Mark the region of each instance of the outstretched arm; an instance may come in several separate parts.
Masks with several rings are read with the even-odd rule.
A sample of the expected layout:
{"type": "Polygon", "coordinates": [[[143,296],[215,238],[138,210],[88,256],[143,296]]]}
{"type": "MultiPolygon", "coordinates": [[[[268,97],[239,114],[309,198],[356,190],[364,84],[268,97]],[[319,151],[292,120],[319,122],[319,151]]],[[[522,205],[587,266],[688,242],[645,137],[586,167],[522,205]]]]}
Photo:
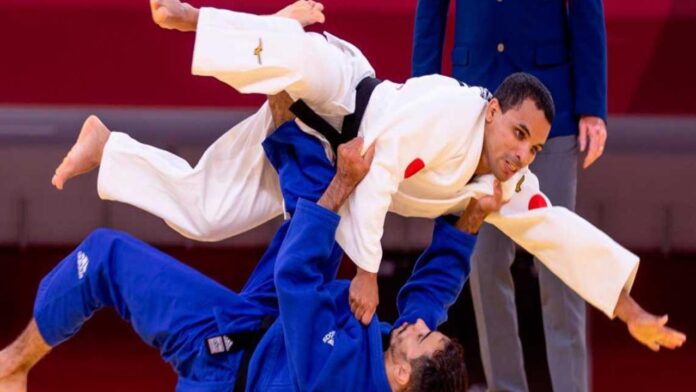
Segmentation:
{"type": "Polygon", "coordinates": [[[410,277],[399,293],[397,300],[399,319],[393,325],[400,325],[404,322],[414,322],[420,317],[431,329],[435,329],[447,320],[447,310],[457,299],[469,275],[471,268],[470,258],[476,241],[476,235],[487,214],[499,210],[502,204],[502,189],[497,181],[494,185],[494,194],[470,202],[459,218],[454,221],[448,217],[441,217],[436,220],[431,244],[419,258],[410,277]]]}
{"type": "Polygon", "coordinates": [[[498,213],[491,214],[486,220],[500,229],[517,243],[535,256],[565,283],[585,300],[612,318],[616,316],[626,323],[632,336],[655,351],[660,347],[675,348],[681,346],[686,336],[666,326],[667,316],[659,317],[646,312],[630,297],[629,292],[637,271],[639,259],[582,218],[562,207],[551,207],[550,201],[539,191],[538,179],[528,170],[523,180],[518,183],[516,192],[498,213]]]}
{"type": "Polygon", "coordinates": [[[362,139],[357,138],[338,149],[338,168],[335,177],[316,205],[300,198],[286,236],[279,251],[275,267],[275,280],[280,312],[289,358],[298,386],[303,390],[309,389],[323,368],[336,351],[344,353],[351,346],[342,340],[351,339],[350,334],[343,334],[339,331],[337,306],[334,296],[327,285],[334,281],[326,279],[326,271],[334,271],[341,258],[336,251],[335,233],[340,217],[336,213],[369,168],[373,150],[369,149],[365,156],[361,157],[362,139]],[[334,348],[334,336],[337,342],[334,348]]]}

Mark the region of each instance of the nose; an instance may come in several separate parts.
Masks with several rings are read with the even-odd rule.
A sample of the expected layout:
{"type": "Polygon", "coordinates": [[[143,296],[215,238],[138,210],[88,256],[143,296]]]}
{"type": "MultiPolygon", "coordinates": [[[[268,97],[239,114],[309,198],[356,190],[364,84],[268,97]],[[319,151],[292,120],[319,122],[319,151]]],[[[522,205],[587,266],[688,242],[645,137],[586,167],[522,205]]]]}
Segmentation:
{"type": "Polygon", "coordinates": [[[423,320],[419,318],[416,322],[415,325],[417,328],[418,332],[425,333],[429,332],[430,331],[428,327],[423,320]]]}
{"type": "Polygon", "coordinates": [[[521,168],[527,166],[533,161],[534,157],[531,151],[531,147],[526,144],[520,149],[516,155],[518,162],[515,163],[521,168]]]}

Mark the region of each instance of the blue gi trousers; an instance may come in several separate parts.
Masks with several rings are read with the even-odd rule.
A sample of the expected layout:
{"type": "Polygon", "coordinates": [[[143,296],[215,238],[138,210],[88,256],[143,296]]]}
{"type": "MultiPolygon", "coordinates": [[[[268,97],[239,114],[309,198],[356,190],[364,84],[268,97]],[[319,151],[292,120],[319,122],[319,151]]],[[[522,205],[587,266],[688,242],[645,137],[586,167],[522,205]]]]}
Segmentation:
{"type": "Polygon", "coordinates": [[[273,276],[275,256],[287,228],[284,224],[242,291],[236,293],[173,258],[126,234],[114,230],[97,229],[41,281],[34,307],[34,317],[43,338],[50,346],[55,346],[73,336],[93,313],[105,307],[113,307],[121,318],[129,322],[143,341],[159,350],[164,360],[170,363],[179,376],[178,391],[229,391],[233,389],[242,352],[214,355],[208,353],[205,342],[207,337],[230,333],[257,330],[266,316],[277,316],[278,309],[273,276]]]}

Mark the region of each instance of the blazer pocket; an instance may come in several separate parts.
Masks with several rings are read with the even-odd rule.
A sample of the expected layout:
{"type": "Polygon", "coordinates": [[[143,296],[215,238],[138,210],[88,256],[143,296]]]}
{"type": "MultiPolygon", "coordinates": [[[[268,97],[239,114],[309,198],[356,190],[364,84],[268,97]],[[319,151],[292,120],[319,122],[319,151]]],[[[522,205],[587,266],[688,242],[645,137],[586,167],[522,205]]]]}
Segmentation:
{"type": "Polygon", "coordinates": [[[465,66],[469,64],[469,60],[470,52],[468,47],[454,47],[452,54],[452,65],[465,66]]]}
{"type": "Polygon", "coordinates": [[[563,45],[555,44],[553,45],[545,45],[536,47],[535,54],[535,64],[539,66],[546,67],[564,64],[569,61],[568,51],[563,45]]]}

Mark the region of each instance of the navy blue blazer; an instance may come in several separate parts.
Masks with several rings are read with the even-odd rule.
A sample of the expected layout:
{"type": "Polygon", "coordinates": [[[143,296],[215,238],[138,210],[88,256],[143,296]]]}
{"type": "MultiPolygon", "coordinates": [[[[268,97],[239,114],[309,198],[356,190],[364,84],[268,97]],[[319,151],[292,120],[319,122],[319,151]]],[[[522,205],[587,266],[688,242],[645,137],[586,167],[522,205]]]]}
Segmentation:
{"type": "MultiPolygon", "coordinates": [[[[469,84],[483,86],[492,91],[511,73],[522,71],[535,75],[548,87],[553,96],[557,113],[551,132],[551,137],[578,133],[577,121],[581,115],[594,115],[607,120],[607,70],[606,37],[602,0],[488,0],[456,0],[455,46],[452,55],[454,77],[469,84]]],[[[416,13],[412,67],[413,76],[441,73],[444,38],[450,0],[419,0],[416,13]]]]}

